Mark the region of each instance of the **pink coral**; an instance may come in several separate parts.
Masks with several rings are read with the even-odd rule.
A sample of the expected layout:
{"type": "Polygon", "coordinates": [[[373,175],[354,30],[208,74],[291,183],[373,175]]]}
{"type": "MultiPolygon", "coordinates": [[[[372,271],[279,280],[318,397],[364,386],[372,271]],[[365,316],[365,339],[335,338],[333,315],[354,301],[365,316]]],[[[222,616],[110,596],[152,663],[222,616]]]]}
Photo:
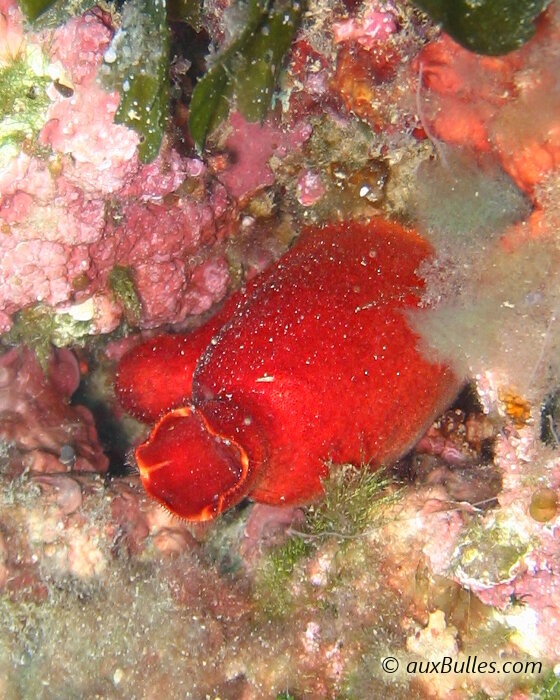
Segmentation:
{"type": "MultiPolygon", "coordinates": [[[[93,264],[90,276],[99,286],[106,279],[114,264],[129,266],[134,272],[134,279],[142,306],[142,326],[153,327],[169,321],[181,322],[190,314],[195,314],[206,310],[225,295],[229,281],[229,270],[222,252],[212,252],[212,246],[227,233],[227,217],[224,221],[225,227],[221,229],[215,217],[220,214],[225,196],[220,185],[216,183],[210,190],[209,201],[198,202],[187,196],[176,197],[167,203],[159,199],[149,202],[135,201],[134,196],[122,208],[117,226],[109,222],[99,241],[89,249],[93,264]]],[[[158,185],[162,192],[173,183],[167,174],[167,181],[158,185]]],[[[128,187],[134,191],[135,185],[133,181],[128,187]]]]}
{"type": "Polygon", "coordinates": [[[108,47],[112,38],[112,32],[104,21],[100,10],[95,10],[80,16],[69,19],[65,24],[55,29],[53,33],[45,32],[44,39],[49,42],[50,48],[49,52],[51,61],[59,61],[69,73],[73,84],[86,84],[94,81],[104,53],[108,47]]]}

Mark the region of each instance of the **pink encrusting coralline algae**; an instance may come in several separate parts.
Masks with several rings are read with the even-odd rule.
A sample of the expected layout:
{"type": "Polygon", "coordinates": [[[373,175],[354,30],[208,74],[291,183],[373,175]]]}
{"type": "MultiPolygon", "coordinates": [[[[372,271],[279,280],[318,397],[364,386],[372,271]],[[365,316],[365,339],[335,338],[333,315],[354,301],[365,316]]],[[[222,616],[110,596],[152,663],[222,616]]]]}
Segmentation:
{"type": "Polygon", "coordinates": [[[72,352],[64,348],[56,350],[46,370],[41,367],[32,351],[25,347],[11,349],[0,357],[0,422],[4,444],[17,453],[17,457],[8,462],[7,471],[18,476],[24,471],[35,473],[49,473],[64,472],[71,468],[84,472],[106,472],[109,462],[99,443],[97,432],[92,414],[84,405],[70,406],[70,398],[78,387],[81,376],[78,362],[72,352]]]}
{"type": "Polygon", "coordinates": [[[148,327],[167,321],[179,321],[212,305],[225,294],[229,277],[223,254],[211,248],[227,231],[227,192],[218,185],[209,185],[209,196],[200,200],[183,193],[166,201],[188,178],[199,178],[204,188],[205,174],[201,161],[183,158],[173,149],[165,146],[155,162],[142,166],[137,157],[138,134],[113,121],[120,100],[118,93],[106,91],[95,78],[113,34],[96,10],[73,19],[54,30],[19,36],[19,43],[12,38],[21,21],[14,3],[3,8],[3,28],[13,54],[23,60],[32,55],[46,81],[48,101],[37,136],[38,150],[21,149],[0,161],[1,208],[0,267],[3,283],[0,293],[0,329],[8,330],[12,313],[37,301],[60,307],[93,298],[91,317],[92,333],[110,330],[119,322],[119,314],[115,314],[107,284],[107,277],[116,264],[130,268],[143,309],[140,324],[148,327]]]}
{"type": "Polygon", "coordinates": [[[40,84],[45,107],[36,117],[29,138],[36,139],[36,147],[1,148],[0,169],[0,272],[3,282],[0,292],[0,332],[10,328],[13,313],[38,301],[64,310],[90,299],[91,334],[113,330],[121,318],[107,280],[115,265],[128,268],[142,307],[138,325],[145,328],[184,321],[187,316],[205,311],[226,294],[230,278],[223,242],[231,233],[236,211],[235,197],[248,194],[273,181],[267,162],[273,153],[299,147],[307,126],[290,136],[268,126],[249,125],[241,118],[232,121],[233,130],[258,131],[251,143],[262,150],[261,155],[248,151],[219,178],[214,178],[199,158],[183,156],[164,142],[159,156],[151,164],[142,164],[137,156],[138,133],[114,121],[120,95],[103,88],[96,77],[113,35],[106,17],[97,9],[70,20],[56,29],[23,34],[21,16],[16,4],[4,2],[0,16],[0,43],[8,47],[2,61],[25,61],[40,84]]]}
{"type": "Polygon", "coordinates": [[[361,18],[353,18],[333,23],[334,43],[354,40],[366,49],[370,49],[386,40],[397,31],[396,9],[388,3],[366,2],[360,14],[361,18]]]}

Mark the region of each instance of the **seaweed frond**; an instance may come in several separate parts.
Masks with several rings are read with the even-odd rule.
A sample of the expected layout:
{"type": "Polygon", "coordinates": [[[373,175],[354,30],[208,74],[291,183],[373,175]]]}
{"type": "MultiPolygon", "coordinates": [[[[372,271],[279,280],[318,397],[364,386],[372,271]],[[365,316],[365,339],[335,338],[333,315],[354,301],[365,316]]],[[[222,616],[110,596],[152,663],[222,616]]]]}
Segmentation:
{"type": "Polygon", "coordinates": [[[347,552],[347,545],[364,535],[370,530],[381,526],[385,509],[400,497],[400,489],[396,488],[394,480],[385,470],[372,471],[365,467],[346,464],[331,466],[329,476],[323,482],[325,495],[323,500],[307,509],[305,523],[301,529],[291,531],[291,537],[283,544],[274,548],[265,556],[255,581],[255,598],[265,614],[275,617],[285,617],[298,598],[299,604],[310,590],[305,588],[306,576],[305,563],[330,541],[334,549],[347,552]]]}
{"type": "Polygon", "coordinates": [[[275,547],[265,558],[256,580],[255,596],[260,606],[267,616],[276,617],[284,617],[290,608],[294,595],[289,584],[293,577],[297,563],[309,555],[313,550],[312,545],[299,536],[293,536],[280,546],[275,547]]]}
{"type": "Polygon", "coordinates": [[[383,469],[374,471],[363,465],[359,467],[349,464],[331,466],[328,478],[323,481],[325,496],[321,502],[310,507],[307,513],[307,530],[311,535],[322,538],[331,536],[341,540],[355,537],[368,528],[379,526],[384,509],[400,497],[400,489],[394,488],[394,479],[383,469]]]}
{"type": "Polygon", "coordinates": [[[24,344],[33,351],[42,368],[46,370],[52,351],[52,346],[61,347],[84,343],[92,332],[92,326],[90,321],[85,321],[74,318],[71,314],[58,312],[53,308],[45,304],[40,303],[35,305],[24,308],[15,315],[13,325],[9,332],[3,335],[3,339],[7,345],[24,344]]]}
{"type": "Polygon", "coordinates": [[[142,309],[142,305],[135,284],[131,268],[119,265],[115,265],[112,269],[109,275],[108,282],[110,288],[115,299],[122,307],[124,314],[128,321],[132,323],[140,320],[142,309]]]}

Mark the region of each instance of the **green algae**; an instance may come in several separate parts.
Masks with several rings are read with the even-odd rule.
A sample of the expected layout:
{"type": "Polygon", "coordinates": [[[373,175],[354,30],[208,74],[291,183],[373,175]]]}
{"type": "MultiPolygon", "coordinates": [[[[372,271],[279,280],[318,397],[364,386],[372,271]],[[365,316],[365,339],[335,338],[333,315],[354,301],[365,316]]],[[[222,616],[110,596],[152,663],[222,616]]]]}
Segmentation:
{"type": "Polygon", "coordinates": [[[102,5],[105,7],[103,0],[18,0],[21,9],[27,21],[32,24],[33,30],[39,30],[45,28],[52,28],[61,25],[73,17],[77,17],[93,7],[102,5]]]}
{"type": "Polygon", "coordinates": [[[45,57],[37,46],[30,46],[15,56],[13,61],[0,68],[0,167],[19,154],[24,141],[33,141],[45,123],[47,109],[50,102],[45,90],[52,80],[46,73],[45,57]]]}
{"type": "Polygon", "coordinates": [[[27,20],[32,21],[47,10],[54,4],[54,0],[18,0],[18,3],[27,20]]]}
{"type": "MultiPolygon", "coordinates": [[[[221,55],[196,86],[191,100],[189,123],[192,136],[198,148],[202,149],[208,133],[226,117],[233,101],[249,121],[262,120],[270,107],[283,59],[301,20],[303,8],[301,0],[251,0],[248,7],[246,26],[237,38],[221,55]]],[[[152,162],[159,152],[167,120],[169,105],[169,64],[170,36],[165,2],[161,0],[130,0],[123,5],[120,27],[113,38],[100,73],[105,87],[120,91],[121,99],[114,121],[135,130],[140,135],[139,156],[142,163],[152,162]]],[[[93,4],[87,0],[75,2],[44,0],[21,0],[20,5],[28,20],[36,20],[38,26],[50,26],[83,11],[93,4]]],[[[201,29],[202,19],[201,3],[196,0],[175,0],[169,11],[172,18],[187,22],[197,30],[201,29]]]]}
{"type": "Polygon", "coordinates": [[[195,88],[190,105],[189,126],[191,135],[198,149],[202,150],[208,134],[226,118],[234,103],[248,121],[262,121],[269,109],[283,59],[301,20],[303,0],[250,0],[245,27],[241,34],[220,55],[195,88]]]}
{"type": "Polygon", "coordinates": [[[109,274],[108,283],[115,299],[121,306],[127,321],[133,323],[139,321],[142,310],[142,305],[136,289],[131,268],[125,266],[115,265],[109,274]]]}
{"type": "Polygon", "coordinates": [[[83,342],[94,332],[90,321],[76,320],[72,315],[65,313],[57,313],[55,309],[44,304],[37,304],[24,308],[15,315],[13,325],[10,331],[3,336],[4,342],[11,345],[24,344],[34,352],[41,366],[45,370],[51,357],[52,346],[61,347],[83,342]]]}
{"type": "MultiPolygon", "coordinates": [[[[381,526],[385,509],[400,497],[400,490],[391,488],[395,483],[384,470],[374,471],[348,464],[332,466],[328,478],[323,481],[325,495],[320,503],[307,507],[305,514],[305,522],[300,530],[292,532],[292,536],[283,544],[271,549],[265,557],[256,578],[255,597],[265,614],[275,617],[285,617],[294,606],[302,604],[302,600],[311,595],[310,583],[304,572],[305,563],[317,552],[320,546],[332,544],[337,550],[336,558],[344,557],[347,562],[361,558],[362,536],[365,532],[381,526]]],[[[341,578],[336,585],[341,586],[341,578]]]]}
{"type": "MultiPolygon", "coordinates": [[[[294,591],[292,584],[296,577],[296,568],[314,549],[300,537],[291,537],[283,545],[276,547],[265,556],[257,576],[254,593],[256,602],[265,615],[272,618],[284,618],[294,606],[298,597],[294,591]]],[[[305,580],[301,567],[297,571],[297,577],[301,584],[305,580]]]]}
{"type": "Polygon", "coordinates": [[[358,467],[347,464],[331,467],[328,479],[323,482],[325,495],[321,502],[310,507],[307,513],[306,530],[312,537],[321,538],[332,537],[340,541],[356,537],[366,529],[380,526],[385,507],[396,502],[400,496],[400,491],[389,488],[395,483],[385,470],[371,470],[364,466],[358,467]]]}
{"type": "Polygon", "coordinates": [[[170,39],[164,0],[139,0],[124,4],[122,12],[122,23],[105,54],[104,61],[100,74],[104,85],[109,89],[119,89],[121,98],[114,121],[135,130],[141,136],[138,151],[140,160],[145,163],[153,161],[159,152],[167,120],[169,101],[169,55],[170,39]]]}
{"type": "Polygon", "coordinates": [[[535,21],[551,0],[414,0],[416,5],[426,11],[435,22],[441,23],[445,31],[464,47],[479,54],[494,55],[502,55],[519,48],[533,36],[535,31],[535,21]]]}
{"type": "Polygon", "coordinates": [[[530,696],[531,700],[557,700],[560,696],[560,679],[552,670],[544,675],[537,684],[532,687],[530,691],[530,696]]]}

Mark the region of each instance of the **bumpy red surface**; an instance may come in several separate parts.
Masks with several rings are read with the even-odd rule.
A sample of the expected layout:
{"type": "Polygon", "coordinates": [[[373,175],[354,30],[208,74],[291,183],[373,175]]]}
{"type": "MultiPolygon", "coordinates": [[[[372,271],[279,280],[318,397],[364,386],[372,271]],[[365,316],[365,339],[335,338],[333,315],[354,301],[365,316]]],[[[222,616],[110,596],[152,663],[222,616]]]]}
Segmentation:
{"type": "Polygon", "coordinates": [[[322,493],[321,479],[327,475],[329,461],[378,464],[393,460],[408,450],[456,392],[457,381],[448,368],[428,361],[416,350],[417,338],[409,328],[403,311],[416,307],[422,283],[415,271],[431,250],[426,242],[395,224],[376,219],[368,224],[348,223],[308,229],[281,260],[258,277],[244,293],[233,297],[208,325],[187,336],[159,336],[125,354],[117,371],[116,388],[122,404],[139,418],[150,421],[161,416],[149,439],[135,451],[145,489],[179,516],[194,520],[209,519],[247,496],[268,504],[299,503],[314,499],[322,493]]]}

